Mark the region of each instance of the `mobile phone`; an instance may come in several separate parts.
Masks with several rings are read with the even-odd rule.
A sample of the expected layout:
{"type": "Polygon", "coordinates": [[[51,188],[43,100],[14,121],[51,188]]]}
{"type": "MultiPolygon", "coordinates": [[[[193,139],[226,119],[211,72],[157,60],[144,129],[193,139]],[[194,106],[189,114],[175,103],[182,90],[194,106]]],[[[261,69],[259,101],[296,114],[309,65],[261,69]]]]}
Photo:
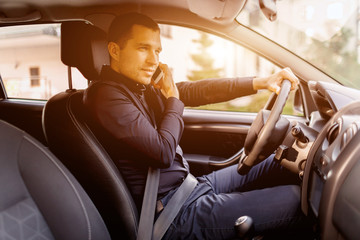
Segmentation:
{"type": "Polygon", "coordinates": [[[157,68],[152,77],[152,81],[155,83],[153,84],[157,84],[163,76],[163,72],[162,71],[160,68],[161,67],[157,67],[157,68]]]}

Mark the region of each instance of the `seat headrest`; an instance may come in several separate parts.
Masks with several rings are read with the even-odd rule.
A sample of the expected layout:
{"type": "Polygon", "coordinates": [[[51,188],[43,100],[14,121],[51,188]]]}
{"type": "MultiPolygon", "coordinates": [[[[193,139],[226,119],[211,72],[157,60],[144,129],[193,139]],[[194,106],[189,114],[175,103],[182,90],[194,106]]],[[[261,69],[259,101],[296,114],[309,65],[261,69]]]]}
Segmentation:
{"type": "Polygon", "coordinates": [[[107,49],[107,40],[106,33],[99,28],[86,22],[64,22],[61,26],[61,59],[64,64],[71,67],[76,67],[83,75],[87,80],[98,80],[102,65],[109,65],[109,55],[107,49]]]}

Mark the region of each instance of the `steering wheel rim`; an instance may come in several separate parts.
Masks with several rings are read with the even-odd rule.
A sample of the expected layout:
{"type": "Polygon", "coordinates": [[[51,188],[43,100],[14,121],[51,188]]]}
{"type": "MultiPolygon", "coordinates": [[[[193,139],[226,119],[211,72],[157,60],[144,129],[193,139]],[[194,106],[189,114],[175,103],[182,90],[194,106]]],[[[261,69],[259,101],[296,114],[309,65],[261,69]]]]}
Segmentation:
{"type": "MultiPolygon", "coordinates": [[[[237,168],[239,174],[244,175],[248,173],[252,167],[262,161],[261,159],[259,162],[259,157],[263,148],[268,141],[272,134],[272,132],[276,125],[280,117],[290,92],[291,88],[291,82],[288,80],[283,80],[280,92],[276,99],[276,100],[271,110],[269,117],[264,125],[261,129],[259,134],[250,152],[246,156],[245,151],[241,157],[238,166],[238,170],[237,168]]],[[[253,125],[249,128],[251,129],[254,127],[253,125]]]]}

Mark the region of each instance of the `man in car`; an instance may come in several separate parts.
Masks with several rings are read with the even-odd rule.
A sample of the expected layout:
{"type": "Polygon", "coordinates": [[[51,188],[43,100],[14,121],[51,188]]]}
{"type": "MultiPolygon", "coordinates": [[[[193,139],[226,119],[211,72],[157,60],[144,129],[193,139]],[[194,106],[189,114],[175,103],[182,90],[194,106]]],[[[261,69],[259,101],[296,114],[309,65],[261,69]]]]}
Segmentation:
{"type": "MultiPolygon", "coordinates": [[[[186,177],[189,173],[189,166],[179,145],[184,126],[182,117],[184,105],[192,106],[225,101],[242,96],[256,93],[257,89],[267,89],[278,92],[283,78],[291,81],[294,90],[299,82],[290,69],[284,69],[268,77],[263,78],[253,77],[204,80],[175,84],[168,66],[159,62],[159,55],[161,51],[160,30],[158,24],[148,17],[137,13],[128,13],[115,18],[110,27],[108,35],[108,49],[111,59],[110,66],[103,66],[100,81],[92,83],[86,91],[84,101],[101,130],[100,139],[124,177],[138,208],[141,209],[148,167],[160,168],[160,182],[158,190],[157,215],[161,212],[186,177]],[[164,74],[163,78],[156,84],[152,81],[152,76],[159,65],[164,74]]],[[[165,235],[165,239],[227,239],[235,237],[234,224],[238,217],[248,215],[253,218],[255,230],[259,234],[293,230],[301,227],[303,217],[300,208],[300,198],[298,178],[275,162],[270,158],[257,165],[245,176],[238,175],[236,165],[197,178],[198,182],[165,235]]]]}

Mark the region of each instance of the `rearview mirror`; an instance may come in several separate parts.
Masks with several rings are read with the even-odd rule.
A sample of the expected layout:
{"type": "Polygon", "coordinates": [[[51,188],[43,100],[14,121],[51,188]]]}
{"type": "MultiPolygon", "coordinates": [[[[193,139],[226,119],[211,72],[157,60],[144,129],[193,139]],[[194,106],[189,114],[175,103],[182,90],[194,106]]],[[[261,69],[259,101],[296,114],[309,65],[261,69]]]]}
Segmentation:
{"type": "Polygon", "coordinates": [[[265,16],[271,21],[275,21],[277,17],[277,11],[276,4],[276,0],[259,0],[259,4],[260,8],[265,16]]]}

